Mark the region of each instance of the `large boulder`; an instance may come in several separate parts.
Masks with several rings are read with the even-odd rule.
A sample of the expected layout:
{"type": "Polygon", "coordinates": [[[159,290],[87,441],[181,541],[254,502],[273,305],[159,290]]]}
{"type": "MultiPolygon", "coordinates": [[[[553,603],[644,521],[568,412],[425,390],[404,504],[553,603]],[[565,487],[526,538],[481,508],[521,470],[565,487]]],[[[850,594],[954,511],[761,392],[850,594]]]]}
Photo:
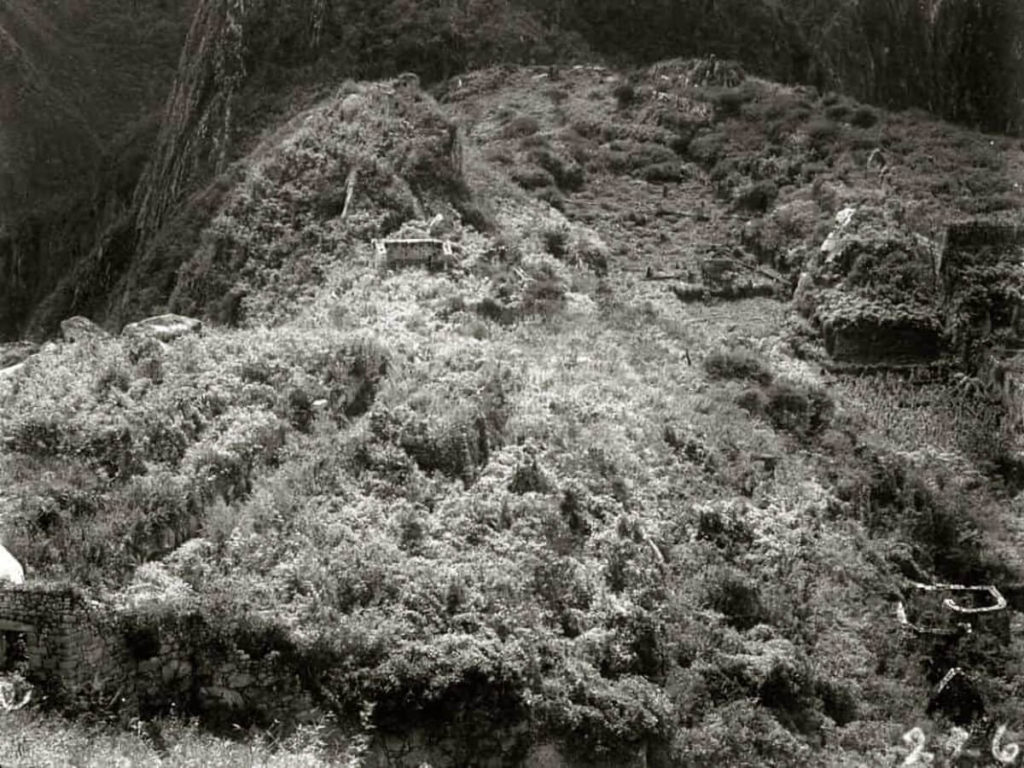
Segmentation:
{"type": "Polygon", "coordinates": [[[61,322],[61,333],[64,340],[73,343],[110,337],[110,334],[90,319],[82,316],[74,316],[61,322]]]}
{"type": "Polygon", "coordinates": [[[192,334],[198,334],[202,328],[202,322],[197,319],[175,314],[165,314],[144,319],[124,326],[121,333],[124,337],[151,338],[163,342],[169,342],[182,336],[192,334]]]}

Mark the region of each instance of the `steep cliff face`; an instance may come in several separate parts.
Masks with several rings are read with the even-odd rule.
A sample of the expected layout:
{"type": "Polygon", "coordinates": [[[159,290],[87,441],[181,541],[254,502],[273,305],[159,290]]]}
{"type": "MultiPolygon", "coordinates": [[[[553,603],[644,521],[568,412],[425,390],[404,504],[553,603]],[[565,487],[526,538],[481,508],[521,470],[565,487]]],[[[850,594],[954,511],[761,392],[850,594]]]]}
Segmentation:
{"type": "Polygon", "coordinates": [[[156,233],[170,208],[180,200],[184,191],[223,167],[226,161],[232,125],[232,104],[245,77],[245,65],[242,56],[244,42],[245,4],[239,0],[214,0],[202,4],[193,20],[182,54],[180,68],[167,103],[155,153],[138,189],[137,203],[138,209],[137,225],[144,243],[156,233]]]}
{"type": "Polygon", "coordinates": [[[60,45],[56,30],[37,14],[17,14],[17,6],[0,7],[0,227],[10,224],[21,212],[35,204],[42,198],[59,191],[71,179],[81,180],[82,174],[91,175],[99,153],[99,140],[83,115],[61,87],[60,80],[47,63],[57,58],[60,45]]]}

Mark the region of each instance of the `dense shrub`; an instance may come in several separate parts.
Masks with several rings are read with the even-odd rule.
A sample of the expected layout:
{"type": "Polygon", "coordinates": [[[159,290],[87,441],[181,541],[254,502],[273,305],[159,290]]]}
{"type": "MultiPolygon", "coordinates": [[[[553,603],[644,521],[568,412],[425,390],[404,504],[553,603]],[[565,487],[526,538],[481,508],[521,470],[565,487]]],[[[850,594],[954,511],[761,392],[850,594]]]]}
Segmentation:
{"type": "Polygon", "coordinates": [[[765,413],[770,422],[778,429],[804,436],[818,433],[828,425],[833,415],[834,403],[826,391],[822,388],[785,380],[777,380],[765,389],[766,398],[765,413]]]}
{"type": "Polygon", "coordinates": [[[864,129],[872,127],[877,124],[879,119],[878,114],[874,109],[866,106],[860,106],[855,110],[850,118],[850,123],[855,127],[864,129]]]}
{"type": "Polygon", "coordinates": [[[512,173],[512,177],[515,182],[525,189],[530,190],[536,190],[555,186],[555,180],[551,173],[540,167],[532,165],[524,165],[516,168],[512,173]]]}
{"type": "Polygon", "coordinates": [[[524,290],[521,304],[523,312],[527,314],[539,314],[543,315],[555,313],[562,307],[567,289],[565,282],[550,265],[543,264],[532,270],[527,284],[524,290]]]}
{"type": "Polygon", "coordinates": [[[778,195],[778,188],[772,181],[760,181],[739,190],[734,197],[734,204],[738,209],[758,213],[765,213],[772,207],[778,195]]]}
{"type": "Polygon", "coordinates": [[[816,149],[822,150],[834,144],[840,136],[840,126],[830,119],[814,119],[807,124],[806,131],[810,145],[816,149]]]}
{"type": "Polygon", "coordinates": [[[507,123],[503,130],[504,136],[511,139],[528,137],[537,133],[540,129],[540,125],[536,117],[528,115],[521,115],[514,118],[507,123]]]}
{"type": "Polygon", "coordinates": [[[710,354],[703,359],[703,367],[710,377],[718,379],[743,379],[755,381],[767,385],[772,381],[773,375],[765,362],[758,356],[749,350],[742,348],[722,350],[710,354]]]}
{"type": "Polygon", "coordinates": [[[745,630],[760,624],[769,622],[770,618],[762,602],[758,588],[739,573],[729,570],[718,574],[709,586],[707,601],[709,607],[725,616],[728,623],[737,629],[745,630]]]}
{"type": "Polygon", "coordinates": [[[715,111],[715,120],[719,121],[728,118],[738,117],[741,113],[743,105],[750,101],[754,95],[752,89],[743,86],[739,87],[724,89],[713,94],[712,101],[715,111]]]}
{"type": "Polygon", "coordinates": [[[627,81],[617,84],[613,90],[613,94],[616,100],[619,109],[622,110],[627,108],[635,102],[637,95],[635,87],[631,82],[627,81]]]}
{"type": "Polygon", "coordinates": [[[541,237],[546,251],[551,255],[560,260],[565,258],[568,253],[569,243],[569,231],[563,225],[549,225],[542,230],[541,237]]]}
{"type": "Polygon", "coordinates": [[[670,183],[679,183],[682,179],[682,166],[680,162],[678,160],[648,165],[641,169],[640,176],[646,181],[653,183],[663,182],[670,183]]]}
{"type": "Polygon", "coordinates": [[[851,113],[851,108],[849,104],[845,103],[839,103],[827,107],[825,110],[825,116],[830,120],[840,122],[847,118],[851,113]]]}
{"type": "Polygon", "coordinates": [[[568,192],[579,191],[585,184],[585,173],[582,165],[570,158],[565,158],[550,148],[541,148],[531,152],[529,156],[531,161],[539,166],[549,173],[559,188],[568,192]]]}

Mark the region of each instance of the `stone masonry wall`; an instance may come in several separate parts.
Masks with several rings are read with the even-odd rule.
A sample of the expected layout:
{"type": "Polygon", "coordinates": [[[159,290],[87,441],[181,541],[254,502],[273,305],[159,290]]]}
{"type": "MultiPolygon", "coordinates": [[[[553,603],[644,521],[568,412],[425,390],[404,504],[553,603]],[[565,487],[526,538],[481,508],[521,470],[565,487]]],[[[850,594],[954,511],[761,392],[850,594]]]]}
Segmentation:
{"type": "Polygon", "coordinates": [[[75,691],[101,682],[105,687],[118,688],[125,686],[130,675],[126,668],[127,654],[123,643],[110,631],[108,617],[69,588],[8,587],[0,589],[0,631],[25,633],[30,678],[45,687],[75,691]]]}
{"type": "Polygon", "coordinates": [[[228,723],[244,721],[292,723],[317,720],[321,713],[293,667],[276,650],[255,657],[213,637],[213,631],[202,622],[186,622],[175,627],[155,630],[150,636],[130,638],[118,614],[108,606],[86,600],[69,587],[31,585],[0,587],[0,632],[23,633],[26,641],[29,680],[49,694],[62,693],[70,702],[79,698],[86,707],[98,695],[104,702],[118,697],[132,711],[145,715],[174,708],[228,723]]]}

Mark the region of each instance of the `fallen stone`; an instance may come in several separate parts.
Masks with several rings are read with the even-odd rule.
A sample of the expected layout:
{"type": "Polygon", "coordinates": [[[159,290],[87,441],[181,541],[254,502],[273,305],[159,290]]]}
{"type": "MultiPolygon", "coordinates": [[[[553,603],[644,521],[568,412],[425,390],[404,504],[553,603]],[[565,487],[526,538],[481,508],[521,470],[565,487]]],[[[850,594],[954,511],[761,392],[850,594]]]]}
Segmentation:
{"type": "Polygon", "coordinates": [[[90,319],[82,316],[74,316],[61,322],[61,330],[62,336],[65,341],[74,343],[96,339],[108,338],[110,334],[90,319]]]}
{"type": "Polygon", "coordinates": [[[231,676],[228,682],[232,689],[242,689],[250,686],[254,682],[254,678],[250,674],[244,673],[237,673],[231,676]]]}
{"type": "Polygon", "coordinates": [[[341,111],[343,119],[347,122],[351,121],[364,111],[368,103],[366,98],[360,94],[356,93],[352,93],[345,97],[341,103],[341,111]]]}
{"type": "Polygon", "coordinates": [[[4,369],[23,362],[28,358],[35,354],[39,351],[39,346],[33,342],[25,341],[19,341],[5,344],[0,344],[0,369],[4,369]]]}
{"type": "Polygon", "coordinates": [[[174,314],[165,314],[152,317],[126,325],[122,330],[122,336],[151,338],[164,342],[168,342],[188,334],[198,334],[202,328],[202,322],[196,319],[174,314]]]}

